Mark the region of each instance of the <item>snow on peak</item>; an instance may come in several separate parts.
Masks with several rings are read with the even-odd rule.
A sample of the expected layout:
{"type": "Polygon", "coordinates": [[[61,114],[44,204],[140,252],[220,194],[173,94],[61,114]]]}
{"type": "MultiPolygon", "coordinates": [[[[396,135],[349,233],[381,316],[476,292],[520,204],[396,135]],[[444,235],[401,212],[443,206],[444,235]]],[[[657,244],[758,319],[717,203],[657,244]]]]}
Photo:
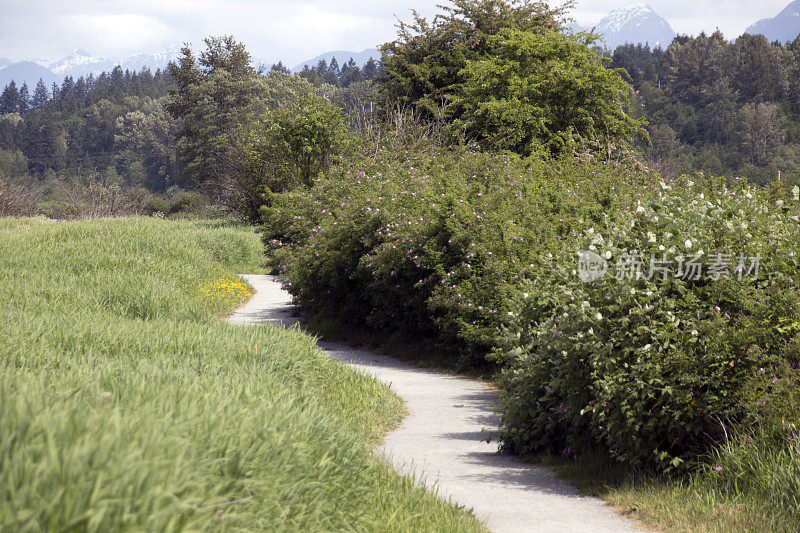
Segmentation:
{"type": "Polygon", "coordinates": [[[61,75],[66,75],[75,72],[87,73],[91,71],[93,66],[105,63],[104,59],[100,57],[94,57],[84,50],[78,48],[65,58],[55,62],[49,65],[50,70],[56,74],[61,75]]]}
{"type": "Polygon", "coordinates": [[[667,21],[659,15],[646,3],[637,3],[612,11],[601,20],[594,30],[603,37],[606,46],[613,49],[622,44],[629,43],[648,43],[652,47],[667,47],[675,36],[674,32],[667,21]]]}
{"type": "Polygon", "coordinates": [[[629,23],[645,19],[651,16],[658,16],[648,4],[644,3],[637,3],[632,5],[616,9],[612,11],[599,22],[597,29],[600,33],[616,33],[622,30],[629,23]]]}

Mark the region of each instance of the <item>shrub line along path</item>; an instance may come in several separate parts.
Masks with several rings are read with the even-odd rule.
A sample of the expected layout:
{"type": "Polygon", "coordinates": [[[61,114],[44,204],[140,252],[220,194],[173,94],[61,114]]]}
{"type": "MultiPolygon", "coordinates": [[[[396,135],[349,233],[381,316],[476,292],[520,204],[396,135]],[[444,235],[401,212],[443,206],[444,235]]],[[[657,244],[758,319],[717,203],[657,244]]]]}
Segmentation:
{"type": "MultiPolygon", "coordinates": [[[[443,497],[469,508],[494,532],[607,532],[638,531],[636,525],[618,516],[599,499],[580,495],[576,489],[559,478],[549,469],[523,463],[513,457],[497,453],[497,444],[485,441],[489,433],[497,428],[498,417],[492,408],[497,396],[490,387],[481,381],[455,376],[442,372],[416,368],[394,359],[331,342],[319,342],[320,346],[328,356],[374,376],[386,383],[406,402],[409,412],[399,428],[388,434],[379,450],[395,468],[404,473],[416,475],[443,497]]],[[[288,327],[298,322],[292,315],[291,297],[271,275],[242,275],[256,291],[253,297],[229,318],[230,323],[254,325],[271,323],[288,327]]]]}

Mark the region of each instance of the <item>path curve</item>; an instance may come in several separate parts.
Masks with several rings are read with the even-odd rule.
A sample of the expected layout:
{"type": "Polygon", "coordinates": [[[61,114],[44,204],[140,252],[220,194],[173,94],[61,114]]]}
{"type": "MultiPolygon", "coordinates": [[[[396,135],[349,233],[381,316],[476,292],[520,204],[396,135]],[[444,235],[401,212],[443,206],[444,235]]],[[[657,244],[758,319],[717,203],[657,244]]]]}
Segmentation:
{"type": "MultiPolygon", "coordinates": [[[[622,532],[639,530],[634,524],[616,515],[601,499],[579,495],[576,489],[559,478],[550,469],[522,463],[513,457],[497,453],[497,443],[486,443],[487,432],[496,429],[499,420],[492,408],[497,396],[487,385],[480,381],[413,367],[394,359],[330,342],[320,342],[319,346],[331,357],[376,377],[388,384],[405,401],[410,413],[396,430],[388,434],[380,450],[395,468],[404,473],[414,473],[430,487],[435,487],[439,494],[469,508],[495,532],[622,532]]],[[[272,324],[288,326],[298,323],[292,315],[291,297],[272,276],[242,275],[256,290],[255,295],[228,319],[233,324],[272,324]]]]}

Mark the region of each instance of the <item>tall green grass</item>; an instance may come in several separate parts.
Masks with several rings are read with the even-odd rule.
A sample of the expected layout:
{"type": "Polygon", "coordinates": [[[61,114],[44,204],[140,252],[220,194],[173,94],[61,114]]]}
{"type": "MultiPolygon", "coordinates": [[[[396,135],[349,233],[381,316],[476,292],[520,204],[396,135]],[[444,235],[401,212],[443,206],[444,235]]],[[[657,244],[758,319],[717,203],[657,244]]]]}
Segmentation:
{"type": "Polygon", "coordinates": [[[536,456],[536,460],[553,467],[560,475],[574,483],[586,493],[602,497],[611,503],[619,512],[664,531],[697,532],[795,532],[800,530],[800,443],[795,441],[776,445],[770,432],[757,428],[714,450],[702,467],[684,476],[658,475],[612,462],[605,453],[585,453],[572,457],[536,456]]]}
{"type": "Polygon", "coordinates": [[[207,222],[172,222],[144,219],[51,223],[36,219],[0,219],[0,531],[75,530],[79,531],[215,529],[364,530],[482,530],[471,514],[445,503],[392,470],[370,452],[385,430],[399,421],[403,406],[387,387],[328,360],[305,334],[266,326],[249,328],[226,325],[218,316],[227,312],[207,305],[198,289],[205,283],[241,271],[257,271],[262,255],[257,237],[247,228],[207,222]]]}

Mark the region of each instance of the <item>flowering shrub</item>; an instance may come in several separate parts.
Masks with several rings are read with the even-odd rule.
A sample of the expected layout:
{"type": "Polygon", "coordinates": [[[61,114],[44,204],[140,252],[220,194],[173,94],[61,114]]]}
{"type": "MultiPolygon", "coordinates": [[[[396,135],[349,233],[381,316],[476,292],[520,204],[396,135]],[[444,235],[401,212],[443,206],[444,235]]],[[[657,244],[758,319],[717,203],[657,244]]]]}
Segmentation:
{"type": "Polygon", "coordinates": [[[507,449],[519,452],[568,452],[594,447],[604,448],[621,461],[667,469],[681,468],[726,438],[726,431],[764,421],[776,432],[796,431],[800,357],[800,312],[798,259],[794,249],[800,240],[798,201],[780,197],[778,190],[758,190],[737,180],[730,187],[710,180],[697,184],[684,180],[670,185],[662,184],[649,200],[616,212],[607,225],[587,228],[576,247],[552,251],[549,266],[524,281],[506,325],[508,348],[501,380],[503,423],[501,434],[507,449]],[[595,253],[620,269],[633,251],[644,259],[641,275],[619,275],[585,283],[576,274],[573,253],[582,249],[595,253]],[[687,275],[686,266],[691,256],[719,266],[699,276],[687,275]],[[666,254],[678,261],[649,278],[649,258],[663,259],[666,254]],[[740,259],[760,255],[761,268],[756,280],[750,263],[740,259]]]}
{"type": "Polygon", "coordinates": [[[521,164],[520,160],[507,156],[432,150],[411,152],[380,150],[376,155],[340,166],[337,172],[317,181],[312,189],[270,196],[270,206],[262,211],[264,240],[271,265],[277,269],[299,305],[311,314],[367,327],[375,331],[434,339],[451,350],[457,350],[464,364],[484,364],[486,355],[497,347],[498,329],[522,277],[534,275],[540,268],[540,254],[577,237],[585,224],[599,224],[618,206],[630,204],[651,185],[618,167],[582,166],[574,162],[521,164]]]}

